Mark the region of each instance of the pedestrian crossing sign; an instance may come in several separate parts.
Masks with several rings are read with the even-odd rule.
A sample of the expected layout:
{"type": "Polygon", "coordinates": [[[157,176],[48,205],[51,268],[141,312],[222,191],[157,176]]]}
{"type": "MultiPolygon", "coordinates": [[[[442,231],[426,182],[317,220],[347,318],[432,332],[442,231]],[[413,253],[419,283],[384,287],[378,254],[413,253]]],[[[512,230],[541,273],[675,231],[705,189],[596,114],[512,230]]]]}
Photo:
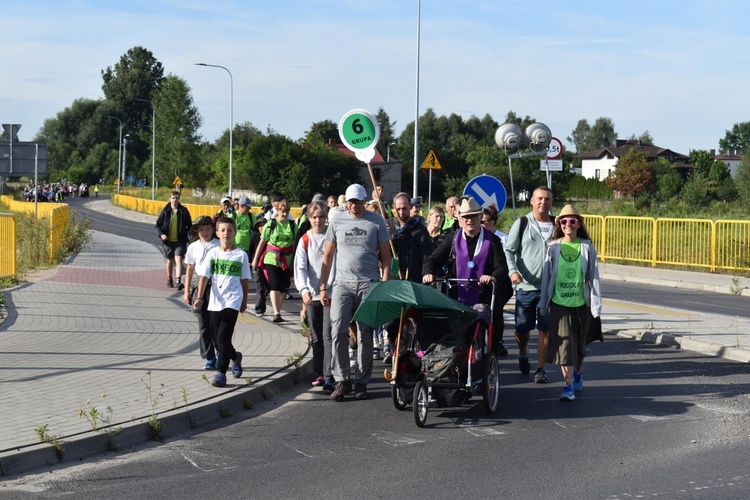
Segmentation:
{"type": "Polygon", "coordinates": [[[441,170],[442,168],[438,159],[436,155],[433,150],[431,150],[422,164],[420,169],[431,170],[441,170]]]}

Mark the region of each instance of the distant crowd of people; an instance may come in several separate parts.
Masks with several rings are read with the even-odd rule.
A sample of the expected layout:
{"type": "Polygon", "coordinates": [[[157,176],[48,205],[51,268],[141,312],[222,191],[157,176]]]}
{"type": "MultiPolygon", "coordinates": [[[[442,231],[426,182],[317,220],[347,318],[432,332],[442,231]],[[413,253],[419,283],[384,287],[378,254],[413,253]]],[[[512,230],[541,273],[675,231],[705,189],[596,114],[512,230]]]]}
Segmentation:
{"type": "Polygon", "coordinates": [[[599,318],[601,299],[596,254],[579,212],[568,204],[556,218],[551,216],[552,191],[545,187],[536,188],[531,199],[532,212],[516,220],[507,234],[496,228],[500,210],[495,206],[481,207],[473,197],[451,197],[422,214],[422,202],[402,191],[386,202],[381,184],[368,196],[364,186],[352,183],[341,196],[316,194],[295,219],[285,198],[275,195],[256,217],[248,197],[222,198],[220,210],[212,217],[203,216],[193,221],[175,190],[157,220],[156,229],[164,247],[168,287],[177,287],[198,316],[201,355],[206,370],[217,370],[212,383],[220,388],[226,385],[226,372],[242,376],[242,355],[233,348],[232,337],[238,314],[247,310],[249,281],[254,280],[257,293],[253,311],[258,316],[266,315],[266,302],[270,299],[273,323],[285,322],[282,307],[294,282],[304,304],[303,319],[310,327],[314,369],[312,385],[328,391],[332,400],[341,401],[352,391],[355,399],[366,399],[374,358],[389,360],[395,331],[391,323],[376,329],[352,318],[372,284],[394,278],[429,284],[444,276],[477,280],[483,288],[476,293],[457,297],[462,301],[489,303],[489,294],[495,291],[493,352],[501,356],[509,354],[503,342],[503,306],[516,291],[514,338],[518,346],[518,370],[525,375],[530,373],[529,349],[530,331],[538,329],[535,383],[547,383],[546,363],[560,364],[565,383],[561,400],[570,401],[583,386],[582,365],[588,343],[602,336],[599,318]],[[191,285],[192,276],[198,276],[197,285],[191,285]],[[183,260],[187,271],[182,281],[183,260]]]}
{"type": "MultiPolygon", "coordinates": [[[[86,183],[70,183],[64,178],[58,182],[52,182],[42,181],[39,186],[36,186],[33,179],[23,189],[23,199],[28,202],[33,202],[38,193],[37,202],[55,202],[60,203],[69,197],[73,198],[78,197],[84,198],[89,197],[91,187],[86,183]]],[[[99,193],[99,184],[95,184],[93,189],[97,198],[99,193]]]]}

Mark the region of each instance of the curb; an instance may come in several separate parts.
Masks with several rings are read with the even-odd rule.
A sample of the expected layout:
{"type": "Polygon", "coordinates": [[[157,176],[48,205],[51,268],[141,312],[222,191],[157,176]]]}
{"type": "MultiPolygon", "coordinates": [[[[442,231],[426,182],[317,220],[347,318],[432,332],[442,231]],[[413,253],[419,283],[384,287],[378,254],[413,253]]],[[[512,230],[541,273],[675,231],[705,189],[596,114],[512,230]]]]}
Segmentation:
{"type": "Polygon", "coordinates": [[[622,330],[618,331],[609,331],[605,333],[616,335],[621,338],[634,340],[686,350],[709,356],[716,357],[743,363],[750,363],[750,349],[731,347],[716,343],[707,341],[683,337],[667,333],[647,330],[622,330]]]}
{"type": "Polygon", "coordinates": [[[743,288],[737,293],[733,292],[730,287],[704,284],[672,280],[656,280],[649,278],[644,278],[632,276],[626,276],[615,274],[600,273],[600,279],[608,279],[614,281],[620,281],[624,282],[658,286],[673,288],[685,289],[732,295],[750,297],[750,288],[743,288]]]}
{"type": "MultiPolygon", "coordinates": [[[[0,477],[18,474],[42,467],[81,461],[86,458],[107,452],[127,453],[131,447],[151,441],[146,417],[137,421],[123,424],[111,440],[119,451],[114,451],[107,436],[99,431],[92,431],[66,439],[62,436],[60,443],[64,449],[61,459],[58,459],[55,448],[49,444],[38,444],[0,453],[0,477]]],[[[157,413],[158,417],[164,424],[164,430],[161,442],[184,431],[197,429],[208,423],[213,423],[252,408],[255,402],[272,399],[282,393],[291,389],[313,374],[313,361],[309,359],[296,370],[290,365],[277,371],[277,377],[261,385],[237,388],[226,395],[198,402],[187,411],[183,408],[157,413]]]]}

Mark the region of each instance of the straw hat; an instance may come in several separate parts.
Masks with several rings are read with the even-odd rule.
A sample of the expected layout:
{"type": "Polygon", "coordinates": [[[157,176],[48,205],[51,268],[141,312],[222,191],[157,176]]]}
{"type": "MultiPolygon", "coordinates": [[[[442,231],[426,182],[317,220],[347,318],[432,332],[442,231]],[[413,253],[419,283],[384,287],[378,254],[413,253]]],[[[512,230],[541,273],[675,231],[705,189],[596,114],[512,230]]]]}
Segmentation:
{"type": "Polygon", "coordinates": [[[477,215],[482,214],[483,209],[482,208],[473,197],[469,197],[463,200],[458,210],[459,216],[477,215]]]}
{"type": "Polygon", "coordinates": [[[583,222],[583,218],[580,214],[576,208],[569,204],[566,204],[556,218],[555,221],[556,225],[559,225],[559,219],[563,217],[570,216],[574,216],[583,222]]]}

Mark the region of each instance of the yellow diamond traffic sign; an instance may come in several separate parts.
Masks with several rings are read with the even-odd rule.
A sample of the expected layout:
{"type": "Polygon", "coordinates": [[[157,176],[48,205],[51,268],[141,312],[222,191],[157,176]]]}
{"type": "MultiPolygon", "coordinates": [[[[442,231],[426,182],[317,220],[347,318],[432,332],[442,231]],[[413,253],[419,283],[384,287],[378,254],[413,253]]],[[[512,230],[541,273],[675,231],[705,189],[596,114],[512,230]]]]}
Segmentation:
{"type": "Polygon", "coordinates": [[[441,170],[442,168],[438,159],[436,155],[433,150],[431,150],[422,164],[420,169],[433,170],[441,170]]]}
{"type": "Polygon", "coordinates": [[[173,181],[173,185],[180,186],[184,185],[180,177],[178,176],[177,175],[173,181]]]}

